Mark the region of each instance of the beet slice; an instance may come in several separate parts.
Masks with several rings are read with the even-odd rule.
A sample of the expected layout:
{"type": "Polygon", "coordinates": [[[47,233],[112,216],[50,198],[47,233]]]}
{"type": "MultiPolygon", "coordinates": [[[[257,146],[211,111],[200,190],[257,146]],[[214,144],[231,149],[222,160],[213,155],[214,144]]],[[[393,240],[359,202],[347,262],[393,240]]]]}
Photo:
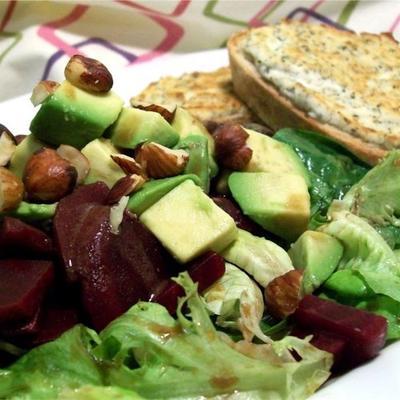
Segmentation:
{"type": "Polygon", "coordinates": [[[33,347],[56,339],[66,331],[71,328],[79,322],[79,315],[77,309],[70,305],[64,305],[50,304],[49,306],[45,307],[41,317],[39,327],[36,334],[27,345],[27,347],[33,347]]]}
{"type": "Polygon", "coordinates": [[[86,229],[85,224],[87,221],[86,217],[94,207],[101,205],[105,205],[109,190],[107,186],[102,182],[96,182],[96,183],[79,187],[71,194],[63,198],[58,204],[53,222],[55,244],[65,269],[67,280],[70,282],[78,282],[78,276],[77,271],[79,267],[77,260],[76,250],[79,243],[80,232],[86,229]]]}
{"type": "Polygon", "coordinates": [[[70,195],[61,200],[54,219],[54,227],[56,242],[68,280],[78,284],[83,308],[90,322],[95,329],[100,330],[134,304],[140,300],[148,300],[157,287],[178,269],[177,264],[162,246],[155,236],[132,214],[125,212],[117,235],[111,231],[110,216],[111,207],[105,203],[109,190],[102,182],[78,188],[70,195]]]}
{"type": "MultiPolygon", "coordinates": [[[[206,253],[190,263],[187,269],[189,274],[193,281],[198,283],[198,290],[200,293],[209,287],[225,274],[225,263],[223,258],[215,252],[208,252],[206,253]]],[[[160,287],[158,293],[151,297],[151,301],[164,305],[171,314],[175,313],[177,308],[178,298],[184,296],[184,291],[182,287],[173,280],[169,280],[162,289],[160,287]]]]}
{"type": "Polygon", "coordinates": [[[22,323],[31,321],[37,313],[45,293],[52,283],[54,278],[54,268],[52,262],[48,261],[6,259],[0,261],[0,326],[5,328],[9,325],[16,323],[22,323]]]}
{"type": "Polygon", "coordinates": [[[313,331],[296,327],[292,330],[291,335],[301,338],[305,338],[307,336],[312,335],[311,344],[321,350],[326,351],[332,354],[334,358],[333,370],[339,370],[343,365],[343,361],[345,357],[348,341],[344,338],[340,336],[327,332],[323,331],[313,331]]]}
{"type": "Polygon", "coordinates": [[[376,356],[384,345],[387,331],[387,323],[386,319],[378,315],[317,297],[312,295],[307,295],[301,301],[297,309],[293,315],[295,322],[301,327],[312,333],[326,332],[344,339],[347,341],[345,356],[347,365],[356,365],[376,356]]]}
{"type": "Polygon", "coordinates": [[[39,255],[44,256],[51,255],[53,247],[50,237],[40,230],[18,219],[10,217],[4,217],[3,222],[0,228],[0,255],[15,255],[19,258],[22,256],[26,257],[28,255],[39,255]]]}

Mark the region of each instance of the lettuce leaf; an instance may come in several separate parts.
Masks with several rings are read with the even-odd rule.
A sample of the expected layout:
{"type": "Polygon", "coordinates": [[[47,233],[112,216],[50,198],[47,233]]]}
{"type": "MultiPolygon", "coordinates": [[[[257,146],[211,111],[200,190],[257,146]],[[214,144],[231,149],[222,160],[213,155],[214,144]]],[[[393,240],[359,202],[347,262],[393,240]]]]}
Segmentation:
{"type": "Polygon", "coordinates": [[[244,339],[251,342],[254,336],[267,343],[271,343],[271,339],[264,335],[260,328],[260,322],[263,316],[265,306],[262,292],[252,279],[243,271],[229,263],[225,263],[225,274],[213,285],[204,292],[203,296],[207,309],[217,316],[216,324],[224,328],[235,329],[240,331],[244,339]]]}
{"type": "Polygon", "coordinates": [[[316,390],[329,376],[329,369],[332,363],[332,356],[315,348],[305,340],[289,337],[271,344],[258,345],[248,342],[236,343],[217,332],[211,321],[205,306],[198,294],[195,286],[186,273],[180,275],[178,281],[186,290],[186,297],[180,301],[176,320],[169,315],[165,308],[157,304],[147,303],[139,303],[131,308],[128,312],[109,325],[101,334],[102,343],[96,351],[97,356],[108,361],[108,378],[109,384],[133,390],[148,399],[163,399],[194,398],[200,396],[211,397],[236,391],[246,393],[247,399],[288,399],[297,400],[304,399],[316,390]],[[290,351],[294,350],[301,356],[301,361],[296,361],[290,351]],[[186,304],[190,312],[190,318],[184,315],[182,309],[186,304]]]}
{"type": "Polygon", "coordinates": [[[56,399],[60,391],[65,388],[74,389],[86,385],[103,385],[102,371],[91,353],[92,347],[99,342],[95,332],[81,325],[77,325],[54,341],[33,349],[22,357],[7,370],[0,370],[0,399],[51,400],[56,399]]]}
{"type": "Polygon", "coordinates": [[[341,260],[337,269],[344,269],[348,268],[358,271],[372,290],[376,293],[386,295],[400,302],[400,264],[394,252],[386,242],[373,227],[361,218],[347,211],[338,211],[331,214],[331,222],[319,228],[320,231],[327,233],[337,238],[342,244],[344,248],[344,252],[341,260]]]}

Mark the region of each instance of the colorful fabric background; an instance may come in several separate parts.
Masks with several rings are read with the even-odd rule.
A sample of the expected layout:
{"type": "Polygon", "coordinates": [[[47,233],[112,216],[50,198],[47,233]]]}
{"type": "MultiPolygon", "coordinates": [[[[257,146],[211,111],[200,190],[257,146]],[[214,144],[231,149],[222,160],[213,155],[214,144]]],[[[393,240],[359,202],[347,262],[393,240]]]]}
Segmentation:
{"type": "Polygon", "coordinates": [[[254,27],[272,23],[284,18],[322,22],[342,28],[374,32],[389,31],[400,37],[400,1],[335,1],[321,0],[307,1],[273,0],[188,0],[138,1],[123,0],[107,1],[0,1],[0,101],[29,92],[38,80],[59,77],[69,56],[79,53],[104,61],[111,70],[132,69],[139,64],[151,61],[168,52],[183,53],[223,47],[230,33],[250,26],[254,27]]]}

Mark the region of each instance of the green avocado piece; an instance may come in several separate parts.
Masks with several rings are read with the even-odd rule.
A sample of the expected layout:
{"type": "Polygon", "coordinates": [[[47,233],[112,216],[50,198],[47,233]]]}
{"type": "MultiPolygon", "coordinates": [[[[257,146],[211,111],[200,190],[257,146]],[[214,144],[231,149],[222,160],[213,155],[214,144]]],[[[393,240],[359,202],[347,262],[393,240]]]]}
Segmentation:
{"type": "Polygon", "coordinates": [[[25,166],[27,162],[34,152],[45,146],[44,143],[41,142],[32,135],[30,135],[25,138],[17,145],[12,157],[10,161],[9,169],[17,176],[22,179],[24,174],[25,166]]]}
{"type": "Polygon", "coordinates": [[[186,137],[195,135],[198,136],[203,136],[207,138],[208,144],[208,150],[210,173],[210,177],[212,178],[217,175],[218,171],[218,166],[215,160],[215,145],[213,137],[202,123],[185,109],[181,107],[177,107],[175,111],[174,118],[172,122],[172,126],[179,134],[181,139],[185,139],[186,137]]]}
{"type": "Polygon", "coordinates": [[[361,299],[376,295],[357,271],[348,269],[345,269],[334,272],[325,283],[322,289],[334,292],[336,297],[340,298],[349,299],[361,299]]]}
{"type": "Polygon", "coordinates": [[[233,172],[228,179],[228,184],[232,195],[239,205],[244,214],[259,224],[265,229],[279,236],[288,241],[293,241],[297,239],[300,234],[304,232],[307,228],[310,216],[310,199],[307,186],[303,177],[297,174],[293,174],[277,172],[233,172]]]}
{"type": "Polygon", "coordinates": [[[193,174],[185,174],[166,178],[153,180],[146,182],[140,190],[131,196],[128,202],[127,209],[135,214],[140,215],[159,200],[165,195],[177,186],[189,178],[198,185],[200,184],[199,178],[193,174]]]}
{"type": "Polygon", "coordinates": [[[252,149],[253,153],[250,161],[244,169],[243,172],[277,172],[298,174],[304,178],[309,188],[310,184],[310,178],[308,172],[300,158],[292,148],[288,145],[278,141],[268,136],[250,129],[245,129],[249,136],[246,142],[247,146],[252,149]]]}
{"type": "Polygon", "coordinates": [[[17,208],[2,215],[6,215],[21,219],[28,222],[37,222],[46,220],[50,219],[54,216],[56,209],[57,203],[47,204],[35,204],[22,201],[17,208]]]}
{"type": "Polygon", "coordinates": [[[343,254],[343,247],[337,239],[325,233],[313,231],[305,231],[291,247],[288,252],[295,268],[304,270],[302,285],[305,294],[310,294],[322,284],[325,280],[329,278],[336,269],[343,254]]]}
{"type": "Polygon", "coordinates": [[[210,171],[208,149],[207,139],[203,136],[195,135],[189,135],[180,141],[176,147],[176,149],[181,149],[186,150],[189,154],[189,160],[185,168],[184,174],[193,174],[199,177],[200,182],[200,186],[207,194],[209,190],[210,180],[210,171]]]}
{"type": "Polygon", "coordinates": [[[237,238],[238,229],[233,219],[213,202],[191,179],[183,182],[164,196],[157,202],[140,215],[140,220],[161,242],[168,251],[181,263],[186,263],[209,250],[219,253],[237,238]]]}
{"type": "Polygon", "coordinates": [[[118,165],[112,160],[111,155],[115,154],[119,154],[119,152],[112,144],[110,140],[101,138],[102,139],[96,139],[87,144],[81,151],[83,155],[87,158],[90,164],[90,171],[86,178],[84,183],[87,184],[93,183],[99,181],[105,182],[110,189],[118,180],[126,175],[118,165]]]}
{"type": "Polygon", "coordinates": [[[110,133],[112,143],[116,146],[133,149],[143,142],[155,142],[170,148],[177,144],[179,138],[179,134],[175,130],[159,113],[151,111],[147,111],[135,108],[124,108],[120,114],[116,122],[111,128],[110,133]]]}
{"type": "Polygon", "coordinates": [[[74,86],[66,80],[56,90],[56,91],[43,102],[39,110],[31,123],[30,128],[35,137],[47,143],[57,146],[63,144],[67,144],[80,149],[93,140],[102,136],[106,129],[115,122],[122,108],[123,102],[121,98],[112,92],[104,93],[89,93],[74,86]]]}

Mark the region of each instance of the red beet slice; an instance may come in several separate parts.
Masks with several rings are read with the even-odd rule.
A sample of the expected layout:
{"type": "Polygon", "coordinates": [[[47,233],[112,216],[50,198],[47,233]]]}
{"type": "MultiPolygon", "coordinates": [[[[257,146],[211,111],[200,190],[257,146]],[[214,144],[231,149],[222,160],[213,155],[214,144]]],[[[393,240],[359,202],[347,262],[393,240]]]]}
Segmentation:
{"type": "Polygon", "coordinates": [[[4,217],[3,222],[0,228],[0,254],[15,254],[19,257],[29,254],[46,256],[52,254],[52,241],[44,232],[15,218],[9,217],[4,217]]]}
{"type": "Polygon", "coordinates": [[[37,312],[44,296],[53,281],[54,273],[53,263],[49,261],[25,260],[5,259],[7,260],[0,260],[0,326],[5,327],[14,323],[31,321],[37,312]]]}
{"type": "Polygon", "coordinates": [[[334,358],[334,364],[333,368],[336,370],[342,366],[342,362],[345,356],[348,341],[344,338],[328,332],[320,331],[315,331],[307,330],[297,327],[295,327],[291,334],[292,335],[300,338],[304,338],[307,336],[312,335],[311,344],[312,344],[319,349],[326,351],[332,354],[334,358]]]}
{"type": "Polygon", "coordinates": [[[79,318],[77,310],[72,306],[63,306],[52,304],[45,308],[42,314],[38,331],[36,335],[31,340],[28,345],[28,347],[32,347],[57,339],[59,336],[79,322],[79,318]]]}
{"type": "Polygon", "coordinates": [[[67,278],[69,282],[78,282],[78,276],[77,271],[80,265],[77,261],[76,250],[79,243],[79,236],[81,231],[86,229],[84,223],[87,222],[86,217],[90,212],[92,208],[101,205],[105,205],[109,190],[107,186],[102,182],[96,182],[96,183],[79,187],[71,194],[63,198],[58,204],[53,222],[55,242],[56,247],[63,263],[67,278]]]}
{"type": "Polygon", "coordinates": [[[356,308],[336,303],[332,301],[325,300],[315,296],[308,295],[303,298],[293,316],[294,319],[299,326],[313,333],[318,333],[322,331],[344,338],[348,343],[346,347],[346,365],[355,365],[365,361],[376,356],[384,345],[387,331],[387,322],[385,318],[356,308]]]}
{"type": "MultiPolygon", "coordinates": [[[[189,274],[193,281],[198,283],[198,291],[201,293],[222,277],[225,272],[225,266],[224,259],[216,253],[212,252],[207,252],[191,263],[187,269],[189,274]]],[[[177,307],[178,298],[184,296],[184,290],[180,285],[170,279],[160,292],[152,297],[151,301],[159,303],[165,306],[170,313],[170,314],[175,314],[177,307]]]]}
{"type": "Polygon", "coordinates": [[[111,207],[105,204],[109,189],[101,183],[81,187],[60,201],[54,220],[56,243],[62,257],[64,268],[70,281],[78,283],[80,288],[83,307],[91,323],[99,331],[134,304],[140,300],[147,300],[157,287],[177,270],[176,263],[152,233],[132,214],[125,213],[117,235],[111,232],[110,217],[111,207]]]}

